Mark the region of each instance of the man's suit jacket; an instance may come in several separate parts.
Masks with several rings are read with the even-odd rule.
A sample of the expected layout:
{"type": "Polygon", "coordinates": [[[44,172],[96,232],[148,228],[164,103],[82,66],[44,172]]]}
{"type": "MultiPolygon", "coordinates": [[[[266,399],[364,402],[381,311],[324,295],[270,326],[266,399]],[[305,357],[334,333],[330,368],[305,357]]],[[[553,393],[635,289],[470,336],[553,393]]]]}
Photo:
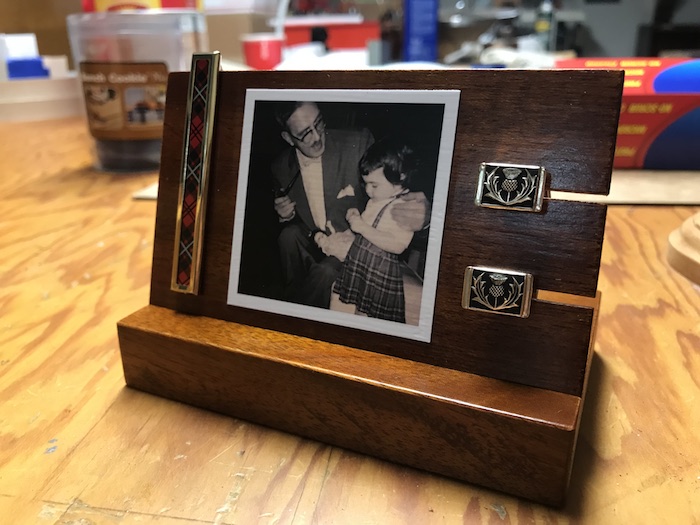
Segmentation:
{"type": "MultiPolygon", "coordinates": [[[[345,218],[347,210],[354,207],[362,211],[367,199],[360,183],[359,161],[373,141],[372,135],[367,129],[359,130],[337,130],[327,129],[325,147],[322,157],[323,182],[326,218],[338,232],[346,230],[349,226],[345,218]],[[349,186],[354,194],[337,198],[341,193],[347,194],[349,186]]],[[[274,160],[271,167],[275,188],[285,188],[300,170],[295,148],[291,148],[274,160]]],[[[314,222],[301,175],[300,175],[288,195],[295,204],[296,218],[302,221],[311,232],[318,228],[314,222]]]]}

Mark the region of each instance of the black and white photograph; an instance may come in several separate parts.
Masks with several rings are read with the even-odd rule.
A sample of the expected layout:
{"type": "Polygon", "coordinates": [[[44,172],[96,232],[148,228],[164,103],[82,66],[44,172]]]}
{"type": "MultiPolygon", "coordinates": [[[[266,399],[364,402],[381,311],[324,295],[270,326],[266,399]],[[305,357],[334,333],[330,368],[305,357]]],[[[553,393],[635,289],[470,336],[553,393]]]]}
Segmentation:
{"type": "Polygon", "coordinates": [[[250,89],[246,92],[227,304],[421,341],[430,342],[443,228],[459,101],[458,90],[290,90],[250,89]]]}

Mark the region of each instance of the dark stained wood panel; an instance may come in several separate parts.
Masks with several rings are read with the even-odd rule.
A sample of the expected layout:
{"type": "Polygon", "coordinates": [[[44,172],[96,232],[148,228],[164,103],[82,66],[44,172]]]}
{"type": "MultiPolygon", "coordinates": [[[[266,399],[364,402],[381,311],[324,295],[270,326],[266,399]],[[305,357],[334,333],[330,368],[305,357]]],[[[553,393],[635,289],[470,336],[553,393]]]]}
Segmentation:
{"type": "Polygon", "coordinates": [[[467,265],[495,266],[533,273],[535,288],[595,297],[606,209],[603,205],[548,200],[542,215],[477,208],[473,203],[480,161],[542,164],[549,169],[551,189],[587,193],[608,192],[622,81],[621,72],[585,71],[486,71],[388,72],[250,72],[221,74],[214,143],[200,297],[186,296],[169,291],[169,284],[188,74],[172,74],[169,85],[154,256],[151,302],[155,305],[312,338],[576,395],[581,393],[594,309],[535,301],[528,320],[465,311],[461,307],[462,279],[467,265]],[[461,89],[460,103],[438,283],[432,343],[423,343],[226,305],[238,165],[246,88],[361,88],[366,89],[461,89]]]}

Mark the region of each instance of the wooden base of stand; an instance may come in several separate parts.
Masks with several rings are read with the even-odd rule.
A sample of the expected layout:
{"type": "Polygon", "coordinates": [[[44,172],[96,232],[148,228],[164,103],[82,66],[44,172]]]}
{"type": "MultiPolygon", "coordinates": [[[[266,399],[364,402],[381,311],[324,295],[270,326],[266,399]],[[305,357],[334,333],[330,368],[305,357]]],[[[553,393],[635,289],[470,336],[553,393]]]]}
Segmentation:
{"type": "Polygon", "coordinates": [[[669,242],[667,256],[669,264],[677,271],[693,282],[700,284],[700,212],[685,220],[683,224],[669,235],[669,242]]]}
{"type": "Polygon", "coordinates": [[[520,385],[264,329],[203,317],[195,317],[150,305],[119,322],[118,330],[125,378],[130,387],[370,455],[480,485],[550,505],[563,505],[570,474],[582,406],[580,397],[520,385]]]}

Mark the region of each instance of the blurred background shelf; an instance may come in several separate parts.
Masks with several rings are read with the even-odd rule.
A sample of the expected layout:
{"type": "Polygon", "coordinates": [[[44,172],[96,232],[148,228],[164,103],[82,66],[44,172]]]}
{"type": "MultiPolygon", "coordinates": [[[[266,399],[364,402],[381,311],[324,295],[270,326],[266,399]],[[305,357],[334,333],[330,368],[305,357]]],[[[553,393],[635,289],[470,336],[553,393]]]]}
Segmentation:
{"type": "Polygon", "coordinates": [[[8,80],[0,83],[0,121],[30,121],[54,119],[80,115],[84,113],[84,105],[78,78],[74,75],[66,78],[49,79],[45,78],[8,80]]]}

